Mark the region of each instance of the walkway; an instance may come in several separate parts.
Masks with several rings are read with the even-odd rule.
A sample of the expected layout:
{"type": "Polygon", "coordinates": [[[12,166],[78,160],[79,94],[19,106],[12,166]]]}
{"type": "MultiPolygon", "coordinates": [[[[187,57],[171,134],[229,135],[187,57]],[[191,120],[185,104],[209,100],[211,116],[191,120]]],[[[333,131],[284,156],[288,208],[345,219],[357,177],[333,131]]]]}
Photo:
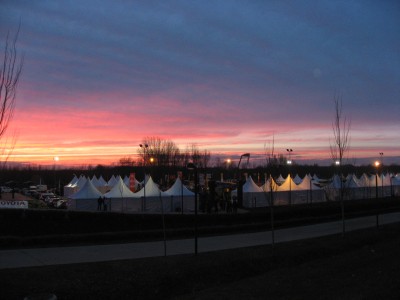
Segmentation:
{"type": "MultiPolygon", "coordinates": [[[[119,260],[164,256],[164,241],[159,241],[155,242],[100,245],[45,248],[6,250],[0,250],[0,269],[40,266],[119,260]]],[[[253,246],[271,244],[271,231],[240,234],[209,237],[202,237],[198,239],[198,253],[253,246]]],[[[342,225],[341,221],[283,229],[275,230],[275,242],[277,243],[311,238],[328,235],[337,234],[342,232],[342,225]]],[[[187,239],[183,240],[168,240],[166,244],[167,251],[167,255],[189,254],[194,252],[194,239],[187,239]]],[[[371,216],[347,220],[345,224],[347,231],[376,227],[376,216],[371,216]]],[[[400,222],[400,213],[392,213],[379,216],[379,224],[386,224],[400,222]]]]}

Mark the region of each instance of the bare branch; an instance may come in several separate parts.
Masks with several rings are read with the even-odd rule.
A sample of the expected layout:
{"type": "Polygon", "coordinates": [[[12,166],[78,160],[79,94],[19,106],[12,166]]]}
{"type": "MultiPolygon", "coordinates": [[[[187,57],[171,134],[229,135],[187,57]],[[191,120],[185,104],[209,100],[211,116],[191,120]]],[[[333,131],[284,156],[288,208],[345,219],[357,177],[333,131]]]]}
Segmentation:
{"type": "Polygon", "coordinates": [[[335,94],[334,101],[335,112],[334,119],[332,123],[333,135],[333,140],[330,145],[331,156],[334,161],[338,161],[341,165],[345,154],[349,149],[350,139],[349,135],[351,126],[351,122],[347,118],[342,116],[342,99],[340,95],[335,94]]]}
{"type": "Polygon", "coordinates": [[[19,81],[23,66],[24,59],[22,55],[18,60],[18,54],[16,46],[17,41],[20,29],[20,26],[11,44],[10,43],[9,33],[7,34],[4,51],[3,58],[3,63],[0,70],[0,138],[4,135],[13,117],[16,100],[16,94],[19,81]]]}

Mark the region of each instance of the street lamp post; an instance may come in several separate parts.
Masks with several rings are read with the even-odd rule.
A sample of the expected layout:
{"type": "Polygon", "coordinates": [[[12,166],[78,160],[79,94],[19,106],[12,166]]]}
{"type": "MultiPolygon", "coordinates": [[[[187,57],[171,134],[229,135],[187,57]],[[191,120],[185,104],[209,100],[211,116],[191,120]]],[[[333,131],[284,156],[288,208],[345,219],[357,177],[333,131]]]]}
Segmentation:
{"type": "Polygon", "coordinates": [[[198,184],[198,180],[197,167],[194,163],[190,163],[187,165],[187,169],[192,171],[193,170],[194,171],[195,183],[195,212],[194,225],[194,229],[195,249],[195,255],[199,254],[198,253],[198,236],[197,219],[198,211],[197,204],[198,184]]]}
{"type": "Polygon", "coordinates": [[[383,180],[383,154],[385,153],[381,152],[379,153],[381,158],[380,164],[381,170],[381,195],[383,199],[384,196],[383,180]]]}
{"type": "Polygon", "coordinates": [[[289,148],[287,149],[286,149],[289,154],[289,159],[287,160],[287,164],[289,168],[289,204],[290,206],[292,201],[291,196],[291,172],[290,168],[292,164],[291,158],[291,154],[293,151],[293,150],[289,148]]]}
{"type": "Polygon", "coordinates": [[[341,159],[335,161],[335,166],[339,169],[338,174],[340,182],[340,189],[339,193],[341,210],[342,226],[342,237],[346,236],[345,235],[345,214],[344,207],[343,190],[343,186],[342,173],[340,169],[341,167],[341,159]]]}
{"type": "Polygon", "coordinates": [[[380,162],[378,161],[376,161],[374,165],[375,165],[376,169],[376,177],[375,175],[376,181],[376,198],[377,204],[376,221],[376,227],[379,228],[379,223],[378,208],[379,204],[378,197],[378,169],[380,165],[380,162]]]}
{"type": "Polygon", "coordinates": [[[144,198],[142,208],[143,206],[143,210],[145,209],[146,195],[146,149],[148,148],[148,144],[142,144],[138,145],[143,149],[143,162],[144,180],[144,185],[143,189],[144,193],[144,198]]]}

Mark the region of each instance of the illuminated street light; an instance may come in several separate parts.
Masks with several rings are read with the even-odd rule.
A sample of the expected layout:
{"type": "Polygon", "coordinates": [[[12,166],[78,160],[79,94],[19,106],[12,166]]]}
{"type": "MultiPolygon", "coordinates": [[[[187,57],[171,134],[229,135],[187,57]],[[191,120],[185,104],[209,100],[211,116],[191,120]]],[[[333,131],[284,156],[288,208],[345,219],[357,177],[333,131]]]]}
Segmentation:
{"type": "Polygon", "coordinates": [[[382,195],[382,199],[384,196],[383,181],[383,154],[385,153],[381,152],[379,154],[381,158],[381,178],[382,176],[381,181],[381,185],[382,195]]]}
{"type": "Polygon", "coordinates": [[[289,167],[289,205],[293,204],[292,203],[292,177],[290,173],[290,167],[292,164],[292,160],[290,158],[291,153],[292,155],[293,149],[288,148],[288,149],[285,150],[289,153],[289,160],[288,158],[287,163],[289,167]]]}
{"type": "Polygon", "coordinates": [[[291,196],[291,177],[290,166],[292,165],[291,154],[293,151],[293,150],[289,148],[285,150],[289,153],[289,159],[287,160],[287,164],[289,167],[289,204],[290,206],[292,201],[291,196]]]}
{"type": "Polygon", "coordinates": [[[289,158],[287,162],[289,164],[293,163],[291,161],[291,153],[294,151],[290,148],[286,149],[286,151],[287,151],[289,155],[289,158]]]}
{"type": "Polygon", "coordinates": [[[144,194],[144,199],[143,208],[145,207],[146,195],[146,168],[145,170],[146,164],[146,149],[148,148],[148,144],[139,144],[140,147],[143,148],[143,161],[144,179],[144,185],[143,190],[144,194]]]}
{"type": "MultiPolygon", "coordinates": [[[[379,205],[378,196],[378,169],[380,165],[380,162],[379,161],[375,161],[374,166],[375,164],[376,170],[376,198],[378,207],[377,208],[378,210],[379,205]]],[[[377,210],[376,216],[376,227],[379,228],[379,217],[378,212],[377,210]]]]}

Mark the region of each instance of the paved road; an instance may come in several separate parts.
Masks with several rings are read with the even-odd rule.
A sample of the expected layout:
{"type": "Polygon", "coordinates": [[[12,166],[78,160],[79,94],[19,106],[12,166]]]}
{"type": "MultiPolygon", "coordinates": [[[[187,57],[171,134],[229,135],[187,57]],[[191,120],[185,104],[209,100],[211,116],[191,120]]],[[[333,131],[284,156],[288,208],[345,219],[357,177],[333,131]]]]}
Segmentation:
{"type": "MultiPolygon", "coordinates": [[[[66,247],[43,248],[8,250],[4,250],[0,251],[0,269],[16,268],[38,266],[69,264],[87,262],[96,262],[151,257],[164,256],[164,244],[161,240],[156,242],[134,243],[120,244],[66,247]]],[[[236,248],[271,244],[271,231],[240,234],[209,237],[203,237],[198,239],[198,252],[205,252],[215,251],[236,248]]],[[[275,242],[277,243],[297,240],[342,233],[342,225],[341,221],[283,229],[275,230],[275,242]]],[[[191,254],[194,250],[194,239],[186,239],[184,240],[170,240],[166,242],[167,255],[191,254]]],[[[371,216],[347,220],[345,224],[346,231],[376,227],[376,216],[371,216]]],[[[400,222],[400,213],[392,213],[379,216],[379,224],[386,224],[400,222]]]]}

